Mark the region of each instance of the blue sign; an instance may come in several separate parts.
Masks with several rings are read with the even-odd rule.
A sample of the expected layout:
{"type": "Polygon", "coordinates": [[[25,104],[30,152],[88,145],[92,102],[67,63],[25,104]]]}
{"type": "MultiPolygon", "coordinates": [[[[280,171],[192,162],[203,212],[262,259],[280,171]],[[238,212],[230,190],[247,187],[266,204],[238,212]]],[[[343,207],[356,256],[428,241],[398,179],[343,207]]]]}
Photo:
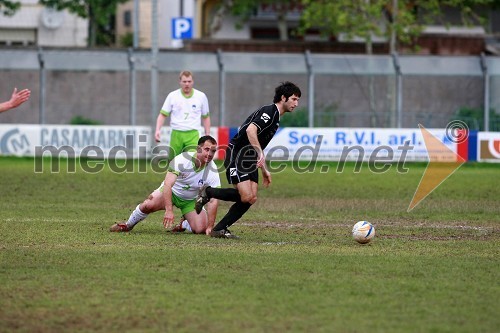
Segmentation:
{"type": "Polygon", "coordinates": [[[192,39],[193,37],[193,22],[192,18],[184,17],[180,17],[176,18],[172,18],[172,39],[192,39]]]}

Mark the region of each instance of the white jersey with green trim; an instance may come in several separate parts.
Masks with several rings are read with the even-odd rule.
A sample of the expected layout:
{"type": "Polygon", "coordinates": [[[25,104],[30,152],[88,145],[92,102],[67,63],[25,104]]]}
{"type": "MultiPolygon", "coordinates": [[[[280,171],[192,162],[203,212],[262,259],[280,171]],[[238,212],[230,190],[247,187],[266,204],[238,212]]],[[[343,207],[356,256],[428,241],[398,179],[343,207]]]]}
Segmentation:
{"type": "Polygon", "coordinates": [[[183,94],[181,89],[178,89],[168,94],[160,112],[166,116],[170,116],[170,125],[173,130],[187,131],[188,130],[199,130],[201,126],[200,121],[200,117],[209,117],[209,106],[207,97],[206,97],[205,93],[193,88],[191,96],[187,97],[183,94]]]}
{"type": "Polygon", "coordinates": [[[172,192],[178,197],[185,200],[191,200],[196,198],[199,189],[205,184],[207,184],[212,187],[220,187],[221,185],[220,179],[216,164],[212,161],[202,169],[196,169],[194,162],[196,152],[185,152],[175,157],[170,163],[168,168],[168,172],[171,172],[177,175],[177,179],[172,188],[172,192]]]}

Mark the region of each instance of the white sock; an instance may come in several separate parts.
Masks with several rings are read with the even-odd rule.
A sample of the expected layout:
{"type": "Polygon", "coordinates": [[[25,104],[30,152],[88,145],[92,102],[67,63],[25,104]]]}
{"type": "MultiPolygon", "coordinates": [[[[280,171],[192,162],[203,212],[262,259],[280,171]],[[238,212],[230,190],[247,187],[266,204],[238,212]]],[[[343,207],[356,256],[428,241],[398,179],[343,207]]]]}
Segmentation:
{"type": "Polygon", "coordinates": [[[182,223],[182,228],[186,229],[187,231],[192,232],[192,230],[187,220],[184,220],[182,223]]]}
{"type": "Polygon", "coordinates": [[[142,212],[139,207],[141,205],[138,205],[134,211],[131,214],[126,224],[129,228],[130,229],[131,229],[138,223],[144,220],[144,219],[149,215],[142,212]]]}

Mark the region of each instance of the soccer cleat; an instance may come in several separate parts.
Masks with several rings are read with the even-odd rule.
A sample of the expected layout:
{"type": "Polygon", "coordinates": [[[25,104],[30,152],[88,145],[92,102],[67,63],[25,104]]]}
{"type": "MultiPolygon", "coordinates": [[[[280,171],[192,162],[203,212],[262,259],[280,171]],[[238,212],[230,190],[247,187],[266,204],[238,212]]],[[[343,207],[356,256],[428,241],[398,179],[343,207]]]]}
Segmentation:
{"type": "Polygon", "coordinates": [[[210,200],[207,195],[206,190],[209,186],[205,184],[200,188],[197,196],[195,202],[195,209],[197,214],[201,214],[199,213],[202,211],[203,207],[206,203],[210,201],[210,200]]]}
{"type": "Polygon", "coordinates": [[[238,239],[241,238],[237,236],[232,234],[231,233],[228,229],[225,229],[221,230],[217,230],[219,231],[212,230],[210,234],[211,237],[220,238],[234,239],[238,239]]]}
{"type": "Polygon", "coordinates": [[[180,233],[185,231],[186,229],[182,227],[182,222],[181,224],[174,226],[170,231],[170,232],[175,233],[180,233]]]}
{"type": "Polygon", "coordinates": [[[186,219],[182,215],[180,223],[172,228],[169,232],[176,233],[184,232],[186,229],[182,227],[183,221],[186,219]]]}
{"type": "Polygon", "coordinates": [[[110,232],[128,232],[132,230],[132,228],[130,228],[125,224],[127,223],[116,223],[110,227],[110,232]]]}

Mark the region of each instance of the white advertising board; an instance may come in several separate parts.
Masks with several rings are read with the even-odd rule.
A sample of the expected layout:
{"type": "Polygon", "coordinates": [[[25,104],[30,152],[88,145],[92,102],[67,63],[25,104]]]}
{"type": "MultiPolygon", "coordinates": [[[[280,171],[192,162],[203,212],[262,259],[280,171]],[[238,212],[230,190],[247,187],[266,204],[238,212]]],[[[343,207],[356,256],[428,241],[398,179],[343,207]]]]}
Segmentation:
{"type": "MultiPolygon", "coordinates": [[[[0,125],[0,155],[33,156],[71,156],[114,158],[142,158],[160,154],[162,150],[152,151],[153,147],[168,147],[170,132],[169,128],[162,128],[161,143],[153,142],[151,128],[146,126],[80,126],[58,125],[14,125],[0,125]]],[[[277,132],[266,150],[267,160],[310,160],[314,158],[319,161],[351,161],[381,159],[397,162],[403,158],[407,161],[429,161],[428,152],[420,129],[385,129],[363,128],[283,128],[277,132]]],[[[456,144],[447,139],[445,129],[429,129],[428,131],[444,143],[448,151],[457,152],[456,144]]],[[[218,129],[214,127],[212,132],[217,140],[218,129]]],[[[440,154],[438,150],[433,154],[440,154]]]]}
{"type": "MultiPolygon", "coordinates": [[[[403,157],[408,161],[428,161],[429,157],[422,133],[420,129],[386,129],[364,128],[284,128],[278,131],[266,150],[268,159],[291,160],[310,160],[314,157],[318,161],[338,161],[342,160],[357,161],[361,158],[364,162],[376,158],[385,158],[389,161],[397,162],[403,157]]],[[[447,153],[446,148],[456,153],[457,149],[456,144],[447,139],[445,129],[427,129],[430,133],[440,140],[446,147],[442,153],[447,153]]],[[[440,155],[439,148],[431,148],[439,150],[432,152],[440,155]]]]}
{"type": "Polygon", "coordinates": [[[477,143],[477,160],[484,162],[500,162],[500,132],[478,132],[477,143]]]}
{"type": "Polygon", "coordinates": [[[42,156],[47,155],[65,157],[72,157],[76,156],[106,158],[145,157],[147,151],[150,150],[151,134],[150,127],[126,126],[79,126],[57,125],[0,125],[0,155],[31,156],[42,156]]]}

